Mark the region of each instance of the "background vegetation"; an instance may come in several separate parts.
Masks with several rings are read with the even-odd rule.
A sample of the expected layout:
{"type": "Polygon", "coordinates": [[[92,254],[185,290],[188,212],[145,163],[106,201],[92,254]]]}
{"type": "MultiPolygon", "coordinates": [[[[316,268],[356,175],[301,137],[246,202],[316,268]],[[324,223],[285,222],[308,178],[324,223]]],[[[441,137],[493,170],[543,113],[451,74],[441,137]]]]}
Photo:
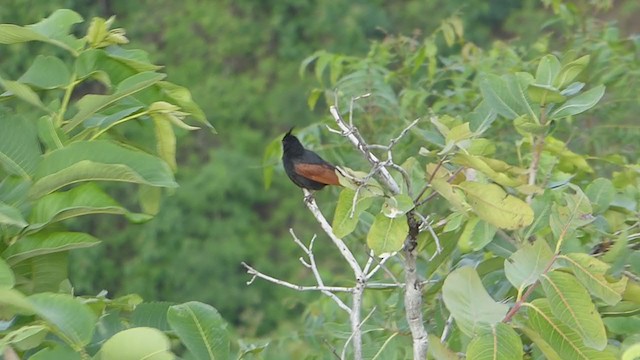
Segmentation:
{"type": "MultiPolygon", "coordinates": [[[[640,131],[634,119],[639,110],[638,79],[638,17],[640,6],[633,1],[620,1],[607,8],[607,2],[513,1],[340,1],[325,2],[303,1],[105,1],[98,2],[5,0],[0,10],[0,23],[33,24],[60,7],[73,9],[84,17],[117,15],[116,26],[125,28],[134,45],[148,51],[153,63],[165,65],[169,81],[186,86],[220,135],[203,131],[178,135],[178,189],[164,200],[159,214],[148,223],[134,226],[121,217],[106,215],[73,221],[69,226],[99,235],[103,245],[73,252],[69,271],[76,293],[94,295],[106,288],[114,297],[135,292],[147,300],[178,302],[197,300],[213,305],[245,337],[271,336],[297,346],[296,338],[303,338],[326,350],[317,331],[320,312],[331,322],[330,305],[315,294],[299,294],[260,281],[246,287],[248,277],[239,263],[245,260],[266,273],[298,283],[309,279],[297,263],[298,254],[287,232],[292,226],[303,240],[320,231],[301,203],[301,194],[277,166],[266,189],[265,176],[276,162],[264,150],[293,124],[301,130],[303,141],[333,161],[359,167],[347,148],[317,125],[328,120],[326,105],[332,97],[312,96],[334,88],[337,81],[328,70],[316,76],[317,62],[300,70],[302,61],[320,50],[344,58],[342,73],[347,74],[368,61],[397,70],[415,42],[419,43],[433,34],[444,76],[430,84],[432,93],[414,95],[401,105],[403,119],[410,120],[433,112],[453,115],[471,112],[481,94],[473,86],[451,93],[446,90],[467,85],[471,74],[455,67],[461,64],[443,62],[448,55],[482,50],[474,69],[501,72],[525,69],[533,73],[540,57],[549,52],[591,54],[589,83],[607,85],[607,99],[576,128],[570,123],[559,124],[554,136],[570,141],[572,150],[600,159],[593,167],[597,174],[610,176],[617,162],[638,163],[640,131]],[[456,23],[443,26],[443,21],[455,17],[464,27],[464,33],[448,38],[456,23]],[[303,324],[308,333],[293,331],[303,324]],[[319,101],[310,110],[308,99],[319,101]]],[[[27,70],[34,53],[55,54],[56,50],[41,44],[26,44],[0,48],[0,77],[13,79],[27,70]]],[[[383,142],[390,130],[401,128],[389,116],[380,123],[376,113],[366,113],[364,120],[370,140],[383,142]]],[[[495,144],[504,155],[517,134],[496,122],[491,135],[504,141],[495,144]]],[[[391,82],[396,89],[419,90],[423,85],[399,73],[391,82]]],[[[332,213],[337,191],[327,190],[318,195],[326,213],[332,213]]],[[[334,269],[331,247],[317,246],[325,269],[334,269]]],[[[133,207],[128,189],[117,189],[119,201],[133,207]]],[[[146,133],[134,128],[127,130],[144,139],[146,133]]]]}

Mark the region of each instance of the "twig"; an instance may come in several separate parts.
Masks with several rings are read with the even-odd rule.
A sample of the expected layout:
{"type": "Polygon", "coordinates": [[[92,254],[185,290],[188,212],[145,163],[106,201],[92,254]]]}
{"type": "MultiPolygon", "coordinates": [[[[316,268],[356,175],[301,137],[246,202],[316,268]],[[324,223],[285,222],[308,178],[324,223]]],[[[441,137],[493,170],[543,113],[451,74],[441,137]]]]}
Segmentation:
{"type": "MultiPolygon", "coordinates": [[[[321,277],[319,272],[315,261],[315,257],[313,253],[313,247],[316,236],[314,235],[310,241],[308,248],[303,244],[295,234],[292,229],[288,229],[294,240],[302,249],[306,254],[309,260],[308,266],[312,271],[316,280],[317,284],[321,287],[325,287],[324,283],[321,277]]],[[[330,291],[320,290],[324,294],[329,297],[341,308],[350,314],[351,310],[343,301],[330,291]]]]}
{"type": "Polygon", "coordinates": [[[306,286],[298,285],[272,277],[261,272],[255,269],[244,262],[240,263],[247,269],[247,273],[253,276],[251,280],[247,281],[247,285],[252,284],[256,277],[261,278],[270,282],[295,290],[300,291],[319,291],[342,292],[346,292],[350,293],[354,290],[351,288],[346,287],[324,286],[306,286]]]}
{"type": "Polygon", "coordinates": [[[444,343],[448,337],[451,332],[453,320],[453,316],[451,315],[450,314],[446,322],[440,339],[442,344],[443,343],[444,343]]]}

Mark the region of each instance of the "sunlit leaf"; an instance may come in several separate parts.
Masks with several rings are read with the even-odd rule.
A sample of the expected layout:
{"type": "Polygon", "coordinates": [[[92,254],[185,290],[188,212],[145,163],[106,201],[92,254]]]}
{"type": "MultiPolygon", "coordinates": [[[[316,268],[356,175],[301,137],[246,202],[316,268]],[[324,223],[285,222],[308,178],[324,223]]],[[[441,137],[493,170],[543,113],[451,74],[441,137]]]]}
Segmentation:
{"type": "Polygon", "coordinates": [[[466,194],[469,203],[475,212],[480,218],[497,227],[504,229],[516,229],[530,225],[533,220],[533,211],[529,205],[520,199],[506,193],[500,186],[493,184],[484,184],[473,182],[463,182],[459,186],[466,194]]]}
{"type": "Polygon", "coordinates": [[[559,75],[556,78],[553,85],[561,89],[568,85],[582,72],[589,62],[590,58],[589,54],[584,56],[564,65],[561,70],[559,75]]]}
{"type": "Polygon", "coordinates": [[[588,197],[592,204],[594,213],[601,213],[605,211],[610,205],[614,198],[616,192],[612,182],[608,179],[604,178],[598,178],[588,185],[585,191],[586,196],[588,197]]]}

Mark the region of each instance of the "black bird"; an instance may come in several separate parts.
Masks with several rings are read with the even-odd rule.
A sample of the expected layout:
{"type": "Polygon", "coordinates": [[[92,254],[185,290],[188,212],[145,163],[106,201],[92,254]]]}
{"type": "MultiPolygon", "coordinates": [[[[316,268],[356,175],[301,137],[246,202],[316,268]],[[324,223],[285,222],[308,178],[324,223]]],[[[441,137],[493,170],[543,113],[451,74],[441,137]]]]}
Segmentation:
{"type": "Polygon", "coordinates": [[[309,150],[305,149],[298,139],[291,134],[292,128],[285,135],[282,140],[283,150],[283,156],[282,158],[285,171],[290,179],[298,186],[310,190],[319,190],[328,185],[340,185],[335,166],[332,165],[324,160],[317,154],[309,150]]]}

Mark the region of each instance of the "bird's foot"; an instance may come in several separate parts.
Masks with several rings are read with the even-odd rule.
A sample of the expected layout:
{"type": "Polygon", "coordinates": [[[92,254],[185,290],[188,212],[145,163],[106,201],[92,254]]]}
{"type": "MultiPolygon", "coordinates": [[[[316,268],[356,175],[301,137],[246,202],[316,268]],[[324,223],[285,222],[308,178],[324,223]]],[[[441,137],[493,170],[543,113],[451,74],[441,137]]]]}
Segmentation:
{"type": "Polygon", "coordinates": [[[304,198],[304,202],[307,204],[311,204],[314,200],[314,195],[310,190],[309,192],[305,194],[304,198]]]}

